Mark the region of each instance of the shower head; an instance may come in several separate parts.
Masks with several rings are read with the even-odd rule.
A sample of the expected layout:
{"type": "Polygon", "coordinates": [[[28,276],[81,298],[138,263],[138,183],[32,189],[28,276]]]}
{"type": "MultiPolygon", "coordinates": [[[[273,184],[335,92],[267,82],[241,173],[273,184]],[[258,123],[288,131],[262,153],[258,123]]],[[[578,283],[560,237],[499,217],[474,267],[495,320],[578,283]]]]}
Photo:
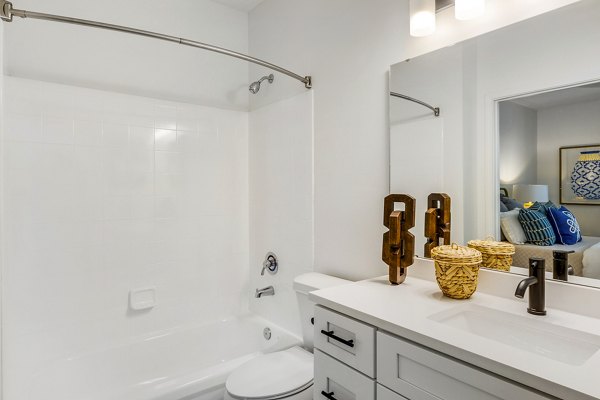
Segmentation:
{"type": "Polygon", "coordinates": [[[249,91],[253,94],[255,94],[259,92],[262,81],[267,80],[268,80],[269,83],[273,83],[274,77],[273,73],[267,76],[264,76],[257,81],[253,82],[249,87],[249,91]]]}

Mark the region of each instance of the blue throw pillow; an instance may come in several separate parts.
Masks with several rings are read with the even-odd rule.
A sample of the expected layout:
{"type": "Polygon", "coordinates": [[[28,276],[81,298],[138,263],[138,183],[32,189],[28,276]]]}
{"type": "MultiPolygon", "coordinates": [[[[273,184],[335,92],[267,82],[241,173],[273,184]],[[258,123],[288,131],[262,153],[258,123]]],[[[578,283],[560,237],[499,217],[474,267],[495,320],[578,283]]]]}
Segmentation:
{"type": "Polygon", "coordinates": [[[555,244],[556,240],[556,236],[548,218],[541,212],[528,209],[523,209],[519,211],[519,216],[518,218],[525,233],[528,242],[540,246],[549,246],[555,244]]]}
{"type": "Polygon", "coordinates": [[[581,235],[580,228],[576,219],[574,216],[566,207],[562,206],[560,209],[552,208],[548,210],[548,218],[556,234],[557,239],[557,243],[568,245],[572,245],[582,240],[581,235]]]}
{"type": "Polygon", "coordinates": [[[549,201],[545,203],[536,202],[527,209],[529,210],[538,211],[548,216],[549,215],[547,215],[550,209],[553,208],[558,209],[558,208],[555,204],[550,201],[549,201]]]}

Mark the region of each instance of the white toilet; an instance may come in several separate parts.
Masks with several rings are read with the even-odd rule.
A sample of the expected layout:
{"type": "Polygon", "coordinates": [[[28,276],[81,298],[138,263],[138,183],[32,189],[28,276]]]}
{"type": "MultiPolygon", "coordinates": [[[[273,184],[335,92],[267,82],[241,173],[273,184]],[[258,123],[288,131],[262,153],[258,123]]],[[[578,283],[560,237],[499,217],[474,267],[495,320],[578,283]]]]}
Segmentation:
{"type": "Polygon", "coordinates": [[[226,382],[226,389],[225,400],[273,400],[277,399],[296,400],[313,400],[313,389],[312,391],[314,373],[313,358],[313,326],[312,321],[314,309],[314,303],[308,299],[308,292],[349,283],[349,281],[317,273],[308,273],[298,276],[294,281],[294,290],[296,291],[299,305],[304,346],[303,347],[296,346],[289,349],[259,356],[242,365],[232,372],[226,382]]]}

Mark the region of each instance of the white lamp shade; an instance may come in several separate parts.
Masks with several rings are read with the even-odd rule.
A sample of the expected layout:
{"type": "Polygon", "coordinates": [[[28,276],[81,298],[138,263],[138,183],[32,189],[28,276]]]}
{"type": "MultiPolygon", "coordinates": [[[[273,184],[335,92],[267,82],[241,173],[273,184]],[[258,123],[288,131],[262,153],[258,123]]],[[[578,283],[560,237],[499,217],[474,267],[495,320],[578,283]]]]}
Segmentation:
{"type": "Polygon", "coordinates": [[[485,11],[485,0],[455,0],[455,18],[459,20],[468,20],[472,19],[477,18],[483,15],[485,11]]]}
{"type": "Polygon", "coordinates": [[[542,185],[520,184],[514,184],[513,187],[513,197],[518,201],[523,203],[532,202],[549,202],[548,185],[542,185]]]}
{"type": "Polygon", "coordinates": [[[419,37],[430,35],[434,33],[436,25],[435,8],[435,0],[410,0],[410,36],[419,37]]]}

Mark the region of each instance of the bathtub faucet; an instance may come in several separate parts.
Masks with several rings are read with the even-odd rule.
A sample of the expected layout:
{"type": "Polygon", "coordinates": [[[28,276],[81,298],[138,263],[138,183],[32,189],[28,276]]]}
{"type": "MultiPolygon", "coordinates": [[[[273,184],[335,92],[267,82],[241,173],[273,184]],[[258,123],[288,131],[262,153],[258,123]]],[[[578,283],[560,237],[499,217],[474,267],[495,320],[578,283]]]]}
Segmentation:
{"type": "Polygon", "coordinates": [[[256,289],[255,296],[255,298],[259,298],[263,296],[274,296],[275,294],[274,288],[273,286],[269,286],[261,289],[256,289]]]}

